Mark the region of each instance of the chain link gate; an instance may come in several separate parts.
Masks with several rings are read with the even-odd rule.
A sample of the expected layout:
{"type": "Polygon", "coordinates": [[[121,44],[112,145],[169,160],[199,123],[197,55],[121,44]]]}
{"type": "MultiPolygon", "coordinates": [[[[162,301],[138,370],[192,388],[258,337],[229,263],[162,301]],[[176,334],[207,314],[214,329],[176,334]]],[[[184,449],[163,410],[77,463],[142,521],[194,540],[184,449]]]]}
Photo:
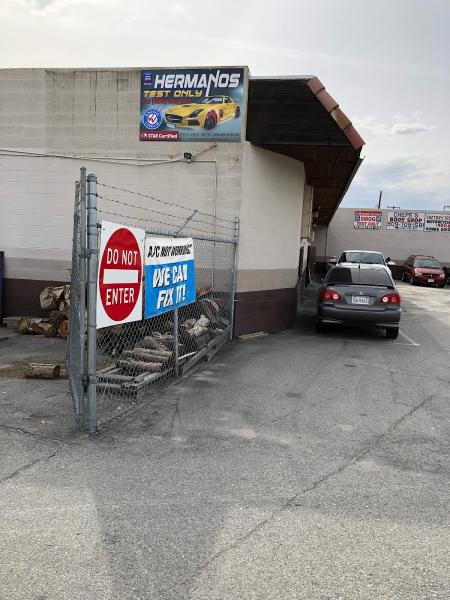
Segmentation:
{"type": "Polygon", "coordinates": [[[85,310],[86,292],[85,294],[86,277],[86,168],[81,168],[80,181],[75,183],[75,194],[72,251],[70,304],[69,319],[69,333],[67,341],[66,354],[67,372],[77,427],[81,427],[83,418],[85,401],[84,396],[86,327],[85,310]]]}
{"type": "Polygon", "coordinates": [[[157,199],[151,196],[98,182],[98,186],[114,190],[119,197],[111,198],[97,193],[97,180],[93,173],[87,177],[82,169],[75,205],[70,320],[67,360],[71,392],[77,421],[91,432],[115,418],[127,414],[178,377],[185,374],[202,360],[208,360],[232,338],[235,285],[235,268],[238,233],[238,220],[218,219],[215,215],[157,199]],[[144,228],[146,235],[154,237],[193,238],[194,247],[196,287],[196,302],[152,318],[96,329],[96,313],[99,239],[100,231],[99,216],[115,219],[116,224],[144,228]],[[126,194],[148,198],[189,212],[189,215],[173,214],[126,202],[122,198],[126,194]],[[141,217],[146,211],[179,221],[172,224],[141,217]],[[111,202],[128,208],[120,213],[107,210],[111,202]],[[164,228],[155,227],[155,223],[164,224],[164,228]],[[137,209],[140,216],[132,215],[137,209]]]}

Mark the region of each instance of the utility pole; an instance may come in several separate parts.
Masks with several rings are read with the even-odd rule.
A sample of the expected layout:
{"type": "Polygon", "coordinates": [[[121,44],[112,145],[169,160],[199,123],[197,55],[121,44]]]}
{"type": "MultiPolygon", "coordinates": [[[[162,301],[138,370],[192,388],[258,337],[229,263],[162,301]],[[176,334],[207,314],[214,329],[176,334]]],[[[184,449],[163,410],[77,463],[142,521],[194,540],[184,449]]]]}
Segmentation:
{"type": "Polygon", "coordinates": [[[382,208],[381,207],[382,191],[381,189],[379,193],[378,205],[378,209],[382,208]]]}

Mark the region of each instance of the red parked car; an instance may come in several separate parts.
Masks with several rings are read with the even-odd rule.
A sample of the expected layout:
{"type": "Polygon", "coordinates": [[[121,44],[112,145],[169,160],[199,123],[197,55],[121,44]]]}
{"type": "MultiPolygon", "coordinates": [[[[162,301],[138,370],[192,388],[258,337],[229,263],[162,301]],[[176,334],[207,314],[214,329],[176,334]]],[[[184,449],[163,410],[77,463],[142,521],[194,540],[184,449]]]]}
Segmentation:
{"type": "Polygon", "coordinates": [[[436,284],[440,287],[445,287],[446,279],[444,271],[440,263],[434,257],[421,255],[410,255],[405,262],[402,280],[404,281],[408,281],[412,284],[419,283],[432,284],[432,285],[436,284]]]}

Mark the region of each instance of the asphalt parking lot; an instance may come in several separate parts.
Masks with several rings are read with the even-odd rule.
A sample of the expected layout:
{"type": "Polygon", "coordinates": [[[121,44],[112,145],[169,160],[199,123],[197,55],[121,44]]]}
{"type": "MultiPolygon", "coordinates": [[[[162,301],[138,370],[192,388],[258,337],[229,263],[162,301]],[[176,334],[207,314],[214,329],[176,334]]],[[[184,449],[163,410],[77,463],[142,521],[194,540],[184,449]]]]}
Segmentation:
{"type": "MultiPolygon", "coordinates": [[[[319,336],[308,318],[295,330],[228,347],[209,364],[168,390],[157,400],[94,438],[62,436],[16,415],[9,409],[1,424],[0,536],[3,544],[0,565],[1,597],[10,600],[154,600],[277,599],[290,600],[447,600],[450,596],[450,288],[436,289],[399,284],[404,309],[399,339],[388,341],[380,331],[331,328],[319,336]]],[[[10,381],[6,379],[2,402],[13,403],[10,381]]]]}

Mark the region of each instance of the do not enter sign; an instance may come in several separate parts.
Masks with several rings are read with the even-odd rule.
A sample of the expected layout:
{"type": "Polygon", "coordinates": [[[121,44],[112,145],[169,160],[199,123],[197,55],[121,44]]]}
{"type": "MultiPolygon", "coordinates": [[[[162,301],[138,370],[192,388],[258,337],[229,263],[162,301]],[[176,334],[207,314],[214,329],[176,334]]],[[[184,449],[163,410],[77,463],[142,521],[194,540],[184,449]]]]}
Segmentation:
{"type": "Polygon", "coordinates": [[[97,328],[123,323],[137,321],[142,319],[142,288],[143,254],[145,234],[143,230],[102,221],[97,294],[97,328]]]}

